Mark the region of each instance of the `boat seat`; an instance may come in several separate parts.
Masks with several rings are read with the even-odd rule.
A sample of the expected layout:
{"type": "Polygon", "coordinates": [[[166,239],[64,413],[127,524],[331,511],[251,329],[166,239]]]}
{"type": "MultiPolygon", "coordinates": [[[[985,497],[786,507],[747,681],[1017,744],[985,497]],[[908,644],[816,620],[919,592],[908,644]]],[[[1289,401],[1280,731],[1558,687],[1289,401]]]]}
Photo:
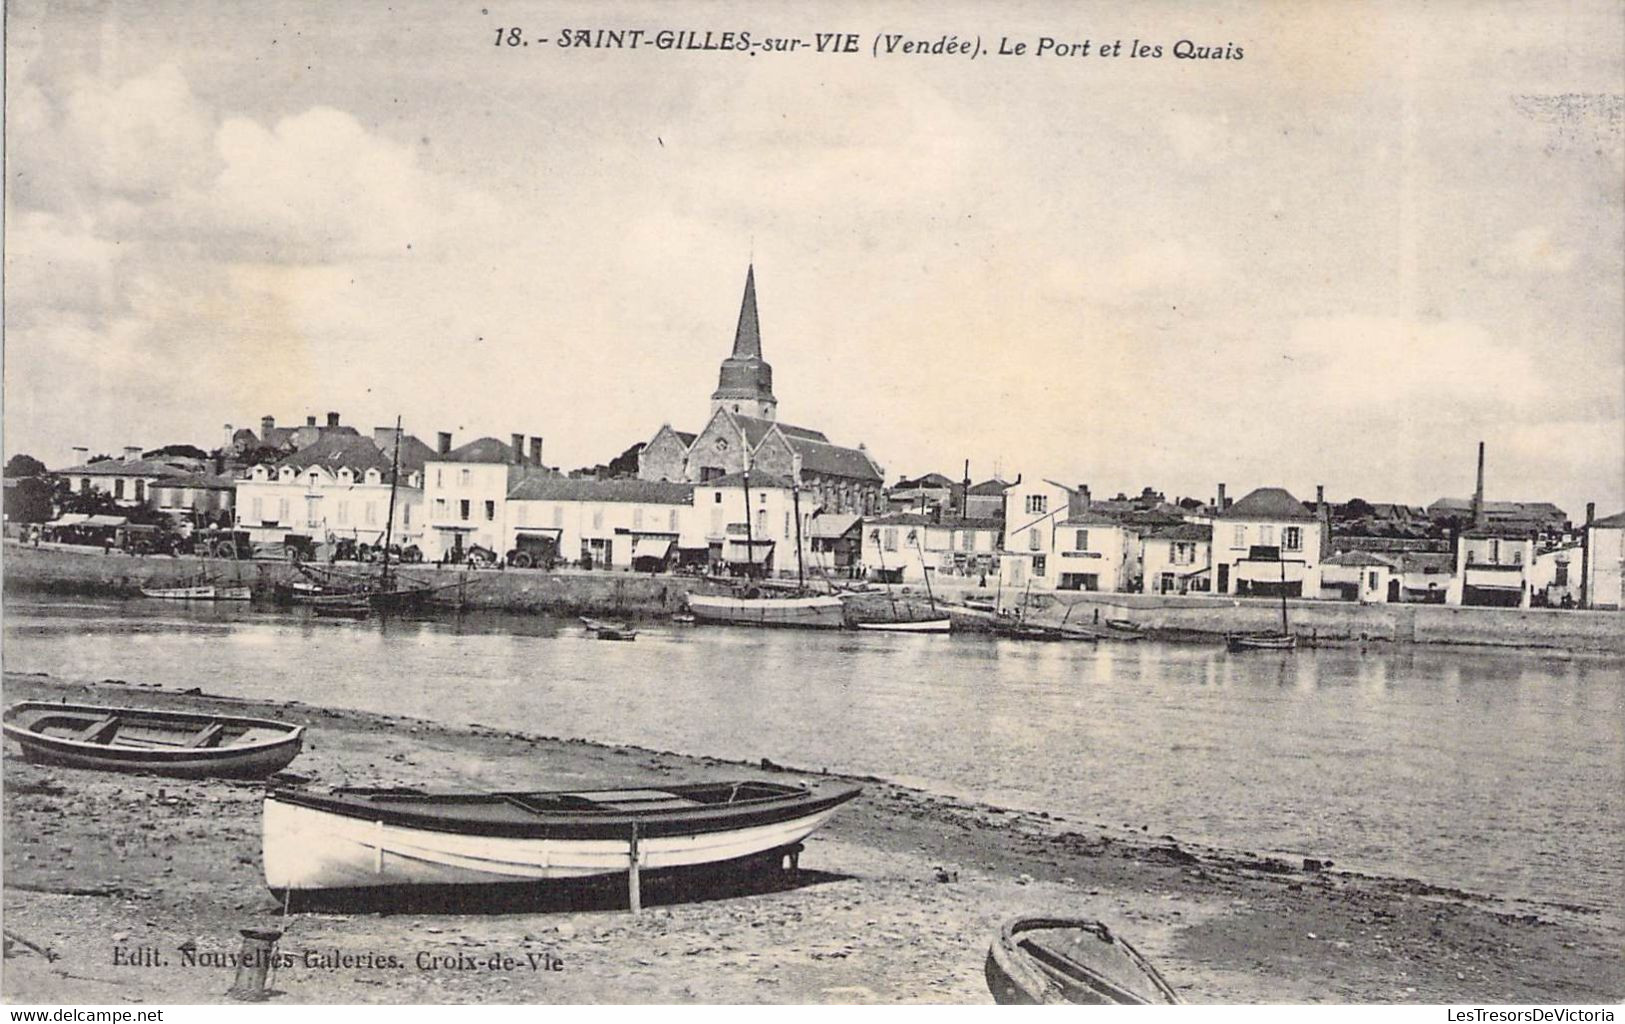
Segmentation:
{"type": "Polygon", "coordinates": [[[200,749],[205,748],[212,748],[218,745],[225,727],[220,722],[213,722],[190,738],[184,745],[188,748],[200,749]]]}
{"type": "Polygon", "coordinates": [[[116,716],[108,716],[94,723],[85,729],[74,738],[81,742],[92,743],[105,743],[110,741],[120,725],[120,719],[116,716]]]}

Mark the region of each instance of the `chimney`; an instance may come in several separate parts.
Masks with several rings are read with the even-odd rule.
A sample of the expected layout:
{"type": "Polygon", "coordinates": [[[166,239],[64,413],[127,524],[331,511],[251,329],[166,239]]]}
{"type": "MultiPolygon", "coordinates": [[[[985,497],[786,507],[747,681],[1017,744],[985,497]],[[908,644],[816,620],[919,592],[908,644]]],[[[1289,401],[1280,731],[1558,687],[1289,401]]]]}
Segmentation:
{"type": "Polygon", "coordinates": [[[264,441],[266,437],[275,427],[275,417],[270,415],[264,415],[261,420],[261,440],[264,441]]]}
{"type": "Polygon", "coordinates": [[[1223,512],[1227,506],[1226,501],[1226,485],[1222,482],[1217,485],[1216,512],[1223,512]]]}
{"type": "Polygon", "coordinates": [[[315,427],[317,424],[317,418],[313,415],[307,415],[305,425],[308,427],[315,427]]]}
{"type": "Polygon", "coordinates": [[[339,412],[331,411],[327,413],[327,420],[326,424],[328,428],[336,428],[340,426],[340,416],[339,412]]]}
{"type": "Polygon", "coordinates": [[[72,450],[75,456],[74,465],[82,465],[88,458],[89,447],[81,446],[74,446],[72,450]]]}
{"type": "Polygon", "coordinates": [[[234,432],[232,424],[227,423],[223,425],[224,439],[222,448],[228,448],[232,445],[234,432]]]}
{"type": "Polygon", "coordinates": [[[523,465],[525,460],[524,457],[524,447],[525,435],[521,433],[514,433],[510,435],[511,461],[516,465],[523,465]]]}
{"type": "Polygon", "coordinates": [[[1319,527],[1320,538],[1319,551],[1319,556],[1322,561],[1331,554],[1329,509],[1325,501],[1324,485],[1316,484],[1315,517],[1319,527]]]}
{"type": "Polygon", "coordinates": [[[1076,490],[1068,492],[1068,518],[1081,515],[1087,512],[1090,504],[1090,498],[1087,486],[1080,484],[1076,490]]]}
{"type": "Polygon", "coordinates": [[[1482,529],[1486,524],[1487,519],[1484,500],[1484,479],[1485,445],[1481,440],[1478,447],[1477,471],[1476,486],[1472,503],[1473,528],[1482,529]]]}
{"type": "Polygon", "coordinates": [[[537,467],[542,467],[543,438],[539,436],[530,436],[530,465],[537,467]]]}
{"type": "Polygon", "coordinates": [[[137,461],[141,458],[142,448],[139,446],[125,446],[123,449],[123,457],[122,461],[129,462],[137,461]]]}
{"type": "Polygon", "coordinates": [[[452,435],[450,432],[440,431],[437,436],[437,453],[443,455],[447,454],[451,451],[452,441],[452,435]]]}
{"type": "Polygon", "coordinates": [[[217,452],[213,457],[214,474],[217,476],[222,475],[225,471],[225,458],[223,452],[217,452]]]}

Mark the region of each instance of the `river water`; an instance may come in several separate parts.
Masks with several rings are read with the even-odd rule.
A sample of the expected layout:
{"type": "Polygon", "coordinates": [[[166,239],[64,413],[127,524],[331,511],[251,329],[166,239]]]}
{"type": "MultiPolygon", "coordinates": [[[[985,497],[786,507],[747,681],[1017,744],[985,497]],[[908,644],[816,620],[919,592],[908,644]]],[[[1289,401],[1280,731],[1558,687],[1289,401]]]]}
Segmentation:
{"type": "Polygon", "coordinates": [[[1353,867],[1516,898],[1577,904],[1613,914],[1625,903],[1625,662],[1617,656],[1427,647],[1338,648],[1229,655],[1216,645],[1022,643],[977,636],[940,637],[661,626],[645,628],[634,643],[596,643],[572,620],[481,614],[450,621],[335,622],[242,608],[8,598],[5,603],[4,668],[66,677],[107,678],[497,726],[548,735],[882,776],[937,792],[1239,850],[1315,856],[1353,867]]]}

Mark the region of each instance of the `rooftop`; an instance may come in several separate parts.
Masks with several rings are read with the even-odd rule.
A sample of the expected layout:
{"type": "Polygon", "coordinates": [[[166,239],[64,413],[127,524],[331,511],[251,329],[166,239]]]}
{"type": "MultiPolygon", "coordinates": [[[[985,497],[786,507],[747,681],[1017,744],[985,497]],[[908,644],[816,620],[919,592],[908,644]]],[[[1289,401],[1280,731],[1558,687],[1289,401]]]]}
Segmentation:
{"type": "Polygon", "coordinates": [[[687,505],[692,502],[693,485],[631,479],[576,479],[554,476],[531,476],[517,482],[510,490],[508,499],[514,501],[568,501],[687,505]]]}
{"type": "Polygon", "coordinates": [[[1300,501],[1283,488],[1275,487],[1262,487],[1254,490],[1217,515],[1220,519],[1274,521],[1313,520],[1314,516],[1300,501]]]}

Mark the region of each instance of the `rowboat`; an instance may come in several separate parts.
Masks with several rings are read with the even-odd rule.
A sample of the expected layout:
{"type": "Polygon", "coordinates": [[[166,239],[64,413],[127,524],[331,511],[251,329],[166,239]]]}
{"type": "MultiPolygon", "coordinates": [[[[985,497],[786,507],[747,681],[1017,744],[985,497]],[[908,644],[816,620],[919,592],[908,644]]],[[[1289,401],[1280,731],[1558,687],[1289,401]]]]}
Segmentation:
{"type": "Polygon", "coordinates": [[[59,766],[189,777],[265,778],[287,766],[301,750],[304,727],[264,719],[145,709],[36,702],[23,702],[8,709],[3,716],[4,737],[18,742],[26,759],[59,766]]]}
{"type": "Polygon", "coordinates": [[[845,608],[840,598],[829,595],[786,597],[738,597],[689,594],[688,609],[699,621],[742,625],[838,629],[845,626],[845,608]]]}
{"type": "Polygon", "coordinates": [[[1179,998],[1157,971],[1136,949],[1112,933],[1104,923],[1095,920],[1018,917],[1006,923],[990,947],[985,963],[986,982],[997,1004],[1179,1004],[1179,998]]]}
{"type": "Polygon", "coordinates": [[[606,622],[582,616],[580,620],[591,634],[600,640],[623,641],[631,641],[636,639],[637,631],[627,624],[606,622]]]}
{"type": "Polygon", "coordinates": [[[827,784],[800,786],[750,780],[665,787],[548,792],[434,794],[404,789],[346,789],[272,788],[265,798],[263,824],[263,854],[266,884],[276,895],[302,903],[356,905],[376,900],[457,893],[474,900],[485,890],[533,890],[627,874],[635,851],[640,872],[671,872],[722,865],[794,847],[861,791],[857,787],[827,784]]]}
{"type": "Polygon", "coordinates": [[[1144,627],[1135,621],[1127,619],[1115,618],[1106,620],[1106,626],[1112,630],[1124,633],[1144,634],[1144,627]]]}
{"type": "Polygon", "coordinates": [[[1233,652],[1242,652],[1252,650],[1293,650],[1296,646],[1296,636],[1289,633],[1264,632],[1248,634],[1227,634],[1226,639],[1227,648],[1233,652]]]}
{"type": "Polygon", "coordinates": [[[165,588],[141,587],[140,592],[145,598],[191,601],[248,601],[252,599],[252,592],[249,586],[208,584],[165,588]]]}
{"type": "Polygon", "coordinates": [[[856,628],[860,630],[918,633],[947,633],[951,631],[951,619],[946,617],[932,619],[865,622],[858,623],[856,628]]]}

